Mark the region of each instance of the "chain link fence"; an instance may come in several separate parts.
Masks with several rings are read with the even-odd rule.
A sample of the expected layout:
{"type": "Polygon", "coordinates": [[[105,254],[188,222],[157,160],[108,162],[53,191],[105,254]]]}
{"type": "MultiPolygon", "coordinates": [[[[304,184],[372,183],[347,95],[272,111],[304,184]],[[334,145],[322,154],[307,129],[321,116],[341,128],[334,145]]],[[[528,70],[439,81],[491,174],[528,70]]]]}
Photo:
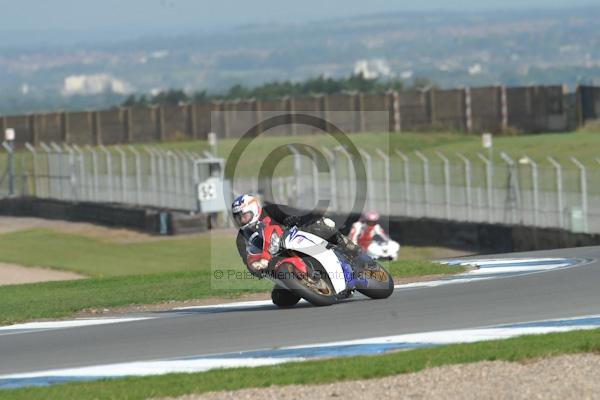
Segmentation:
{"type": "MultiPolygon", "coordinates": [[[[318,172],[314,159],[300,154],[293,155],[293,174],[271,178],[272,196],[269,200],[302,208],[313,209],[321,199],[329,202],[329,210],[344,213],[350,212],[357,196],[364,196],[365,208],[389,215],[560,228],[576,232],[600,233],[600,163],[585,165],[575,158],[559,162],[551,157],[539,161],[525,156],[514,158],[502,152],[491,161],[488,155],[479,154],[405,153],[401,149],[360,151],[367,178],[367,193],[356,193],[361,186],[354,177],[356,161],[344,148],[320,148],[329,163],[329,173],[318,172]]],[[[199,186],[213,176],[222,179],[223,160],[204,154],[146,146],[84,147],[41,143],[39,147],[26,146],[26,150],[13,155],[13,162],[9,163],[10,146],[4,143],[4,154],[0,154],[0,196],[30,196],[75,201],[112,202],[199,212],[199,186]]],[[[270,182],[259,182],[257,178],[247,176],[225,184],[225,192],[240,193],[258,193],[266,197],[264,187],[270,182]]],[[[203,189],[210,198],[212,187],[203,189]]],[[[225,194],[225,204],[232,197],[225,194]]]]}
{"type": "Polygon", "coordinates": [[[36,148],[26,143],[26,150],[12,155],[9,147],[3,147],[7,150],[6,163],[6,172],[0,175],[0,196],[30,196],[63,200],[127,204],[190,211],[198,211],[198,185],[215,174],[220,177],[223,161],[208,153],[203,155],[184,150],[166,150],[151,146],[137,147],[130,146],[96,147],[87,146],[83,149],[76,145],[41,144],[36,148]],[[8,173],[11,156],[13,173],[8,173]],[[218,166],[214,171],[212,166],[218,166]]]}
{"type": "MultiPolygon", "coordinates": [[[[387,152],[378,149],[370,153],[359,149],[367,176],[367,193],[363,194],[366,209],[377,211],[384,215],[418,217],[498,224],[511,224],[565,229],[575,232],[600,233],[600,163],[586,166],[574,157],[568,163],[556,161],[552,156],[538,162],[526,156],[514,158],[502,152],[493,162],[484,154],[424,154],[420,152],[405,153],[398,149],[387,152]]],[[[273,201],[307,209],[315,209],[318,200],[328,200],[330,210],[340,213],[351,212],[356,193],[356,188],[360,186],[353,177],[356,160],[346,150],[337,149],[322,149],[329,161],[330,171],[326,175],[316,170],[314,160],[302,155],[295,155],[294,177],[273,179],[273,201]]],[[[234,192],[260,192],[261,183],[253,178],[234,184],[234,192]]]]}

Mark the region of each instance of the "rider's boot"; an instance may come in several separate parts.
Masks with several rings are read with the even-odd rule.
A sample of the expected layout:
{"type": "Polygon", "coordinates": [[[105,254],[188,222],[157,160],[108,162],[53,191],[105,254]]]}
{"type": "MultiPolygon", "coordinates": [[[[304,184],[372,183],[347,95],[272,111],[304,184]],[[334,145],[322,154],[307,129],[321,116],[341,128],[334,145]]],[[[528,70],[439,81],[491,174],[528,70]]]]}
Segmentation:
{"type": "Polygon", "coordinates": [[[347,237],[338,231],[336,231],[334,240],[337,245],[343,248],[354,258],[359,256],[363,253],[361,247],[356,244],[347,237]]]}
{"type": "Polygon", "coordinates": [[[352,264],[356,267],[361,271],[368,267],[377,264],[369,255],[362,251],[362,248],[353,242],[347,237],[341,233],[337,232],[336,237],[336,244],[346,250],[352,258],[352,264]]]}

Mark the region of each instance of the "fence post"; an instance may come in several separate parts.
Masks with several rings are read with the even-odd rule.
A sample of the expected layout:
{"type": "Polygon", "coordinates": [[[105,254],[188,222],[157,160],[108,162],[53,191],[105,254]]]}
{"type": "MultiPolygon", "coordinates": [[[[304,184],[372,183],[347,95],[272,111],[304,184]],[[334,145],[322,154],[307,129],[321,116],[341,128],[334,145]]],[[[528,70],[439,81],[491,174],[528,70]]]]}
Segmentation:
{"type": "Polygon", "coordinates": [[[30,143],[26,142],[25,145],[26,149],[31,153],[32,157],[32,173],[33,181],[34,195],[35,197],[39,197],[39,192],[37,176],[37,152],[34,146],[33,147],[30,143]]]}
{"type": "MultiPolygon", "coordinates": [[[[181,150],[173,150],[179,156],[181,161],[182,183],[182,204],[186,207],[185,205],[188,199],[195,199],[194,190],[190,192],[188,190],[191,186],[189,185],[190,179],[190,171],[189,166],[190,156],[185,152],[181,150]]],[[[196,206],[195,202],[191,204],[192,209],[196,206]]]]}
{"type": "Polygon", "coordinates": [[[157,164],[158,186],[158,204],[162,207],[166,207],[167,201],[167,193],[169,189],[168,180],[168,159],[166,159],[165,152],[157,148],[153,148],[157,156],[157,164]]]}
{"type": "Polygon", "coordinates": [[[63,152],[61,148],[54,142],[51,142],[50,144],[54,151],[58,156],[58,167],[59,175],[58,177],[59,183],[60,199],[64,199],[64,195],[63,174],[62,176],[63,170],[63,152]]]}
{"type": "Polygon", "coordinates": [[[375,190],[372,171],[372,158],[370,154],[361,148],[357,148],[360,154],[366,161],[367,187],[368,194],[368,198],[367,209],[374,209],[374,194],[375,190]]]}
{"type": "Polygon", "coordinates": [[[93,187],[93,198],[97,203],[99,200],[98,192],[99,186],[98,169],[97,156],[96,151],[89,145],[87,145],[86,148],[92,155],[92,163],[93,187]]]}
{"type": "Polygon", "coordinates": [[[51,184],[52,176],[52,166],[51,157],[50,155],[52,151],[51,150],[44,142],[40,142],[40,147],[41,145],[42,149],[46,155],[47,178],[46,180],[47,186],[48,197],[52,198],[53,187],[55,187],[51,184]]]}
{"type": "Polygon", "coordinates": [[[66,150],[68,154],[68,161],[69,181],[71,192],[72,197],[76,200],[80,198],[77,188],[78,184],[75,171],[75,159],[74,150],[66,143],[62,144],[66,150]]]}
{"type": "Polygon", "coordinates": [[[430,194],[429,165],[429,161],[418,149],[415,153],[422,161],[423,168],[424,182],[424,198],[425,216],[429,218],[429,204],[430,194]]]}
{"type": "Polygon", "coordinates": [[[151,187],[152,196],[152,200],[154,205],[158,205],[159,201],[158,190],[158,179],[156,167],[156,162],[154,150],[147,146],[144,146],[145,151],[149,154],[150,158],[150,169],[151,181],[152,189],[151,187]]]}
{"type": "Polygon", "coordinates": [[[180,156],[173,150],[171,153],[172,160],[173,158],[174,165],[175,195],[176,193],[175,199],[176,200],[172,203],[177,205],[177,207],[181,207],[181,202],[184,198],[183,194],[182,173],[182,165],[180,156]]]}
{"type": "Polygon", "coordinates": [[[166,177],[166,173],[168,176],[168,160],[165,159],[165,155],[164,151],[158,149],[154,149],[157,155],[157,168],[159,188],[159,206],[164,207],[167,202],[166,198],[168,189],[168,185],[166,177]]]}
{"type": "Polygon", "coordinates": [[[85,195],[88,199],[89,197],[87,195],[89,191],[89,187],[90,186],[86,185],[85,168],[84,155],[81,149],[75,144],[71,145],[78,156],[79,179],[81,187],[81,193],[82,199],[85,195]]]}
{"type": "MultiPolygon", "coordinates": [[[[505,213],[508,207],[510,207],[512,211],[512,223],[517,221],[516,214],[517,208],[522,213],[520,205],[521,204],[519,191],[518,185],[518,181],[515,181],[516,177],[515,162],[504,152],[500,153],[501,158],[505,161],[509,169],[508,181],[507,184],[507,194],[505,206],[505,213]],[[514,205],[512,204],[514,201],[514,205]]],[[[523,220],[523,218],[521,214],[521,224],[523,220]]]]}
{"type": "Polygon", "coordinates": [[[444,174],[445,196],[445,215],[447,219],[450,219],[450,203],[451,199],[450,188],[450,179],[449,162],[448,158],[439,151],[436,151],[437,156],[443,161],[444,167],[444,174]]]}
{"type": "Polygon", "coordinates": [[[389,155],[377,147],[375,150],[378,155],[383,159],[384,165],[385,192],[385,196],[386,214],[389,217],[391,214],[391,204],[390,183],[391,185],[390,178],[390,160],[389,155]]]}
{"type": "Polygon", "coordinates": [[[579,168],[580,172],[580,183],[581,195],[582,199],[581,202],[583,217],[583,229],[584,233],[588,233],[588,203],[587,176],[587,171],[584,165],[575,157],[571,157],[571,161],[579,168]]]}
{"type": "Polygon", "coordinates": [[[347,150],[347,149],[342,146],[338,146],[333,150],[343,153],[347,159],[348,173],[348,194],[347,198],[348,202],[348,210],[352,211],[352,205],[351,200],[354,187],[355,189],[354,183],[355,183],[351,177],[354,170],[353,166],[353,162],[351,154],[347,150]]]}
{"type": "Polygon", "coordinates": [[[493,199],[493,194],[492,177],[493,179],[492,170],[492,160],[487,158],[479,152],[477,155],[484,163],[486,167],[486,175],[487,197],[487,204],[489,212],[488,213],[488,220],[490,223],[494,221],[493,214],[494,210],[493,199]]]}
{"type": "Polygon", "coordinates": [[[337,211],[337,191],[336,168],[336,162],[334,153],[325,147],[322,147],[322,151],[325,153],[331,164],[330,167],[330,188],[331,206],[333,210],[337,211]]]}
{"type": "Polygon", "coordinates": [[[166,206],[175,208],[171,206],[176,202],[173,199],[173,195],[177,192],[176,173],[176,166],[174,161],[172,150],[167,150],[169,151],[164,152],[166,165],[166,170],[167,174],[166,181],[167,193],[166,202],[166,206]]]}
{"type": "Polygon", "coordinates": [[[410,202],[411,197],[410,196],[410,173],[409,160],[407,156],[402,153],[399,149],[396,149],[395,152],[403,161],[404,166],[403,171],[404,175],[405,199],[405,216],[409,216],[411,211],[410,202]]]}
{"type": "Polygon", "coordinates": [[[309,147],[307,147],[307,152],[311,153],[311,158],[313,162],[312,169],[313,190],[314,198],[314,205],[318,204],[319,198],[319,178],[317,164],[318,162],[316,153],[309,147]]]}
{"type": "Polygon", "coordinates": [[[128,197],[127,193],[128,187],[126,180],[127,180],[127,166],[126,155],[124,151],[122,150],[120,146],[115,146],[115,150],[119,153],[120,157],[120,162],[121,184],[121,199],[123,203],[127,203],[128,197]]]}
{"type": "Polygon", "coordinates": [[[522,159],[531,165],[531,173],[532,183],[533,197],[534,219],[534,226],[539,226],[539,197],[538,174],[538,168],[537,163],[534,162],[529,156],[525,155],[522,159]]]}
{"type": "Polygon", "coordinates": [[[114,187],[113,187],[112,164],[112,157],[110,152],[102,144],[100,147],[101,151],[105,153],[105,158],[107,174],[107,184],[108,198],[111,203],[114,201],[113,192],[114,187]]]}
{"type": "Polygon", "coordinates": [[[466,191],[466,208],[467,222],[472,220],[471,210],[472,202],[472,194],[471,190],[472,186],[471,177],[471,164],[469,159],[459,152],[455,154],[462,160],[464,164],[466,191]]]}
{"type": "Polygon", "coordinates": [[[296,183],[296,202],[293,206],[300,207],[300,194],[302,193],[301,188],[301,155],[292,143],[288,147],[290,151],[294,154],[294,171],[296,183]]]}
{"type": "Polygon", "coordinates": [[[8,165],[7,172],[9,181],[9,195],[12,196],[14,195],[14,165],[13,149],[12,144],[10,144],[6,141],[2,141],[2,145],[7,152],[8,156],[8,165]]]}
{"type": "Polygon", "coordinates": [[[135,159],[136,179],[136,202],[139,206],[140,205],[142,204],[141,199],[141,163],[140,154],[134,147],[130,145],[128,148],[129,149],[131,153],[133,153],[135,159]]]}
{"type": "Polygon", "coordinates": [[[548,156],[547,158],[550,163],[554,166],[556,174],[557,196],[557,203],[559,219],[559,225],[562,230],[565,227],[564,220],[563,183],[562,182],[562,166],[552,157],[548,156]]]}

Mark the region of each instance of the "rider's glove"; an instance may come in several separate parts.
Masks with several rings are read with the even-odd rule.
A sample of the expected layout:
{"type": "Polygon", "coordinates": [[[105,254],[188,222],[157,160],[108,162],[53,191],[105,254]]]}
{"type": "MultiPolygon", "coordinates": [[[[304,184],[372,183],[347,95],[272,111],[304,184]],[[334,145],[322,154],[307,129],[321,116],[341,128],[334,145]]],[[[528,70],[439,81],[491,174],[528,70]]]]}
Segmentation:
{"type": "Polygon", "coordinates": [[[262,271],[268,268],[269,264],[268,260],[266,259],[261,259],[261,260],[253,262],[251,265],[251,266],[256,272],[262,271]]]}

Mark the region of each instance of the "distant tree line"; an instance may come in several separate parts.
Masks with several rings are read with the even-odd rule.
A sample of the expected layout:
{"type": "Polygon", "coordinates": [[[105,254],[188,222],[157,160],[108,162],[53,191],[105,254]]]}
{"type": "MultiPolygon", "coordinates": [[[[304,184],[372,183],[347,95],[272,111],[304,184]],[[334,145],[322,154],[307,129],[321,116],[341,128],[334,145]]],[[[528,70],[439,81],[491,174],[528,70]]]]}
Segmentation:
{"type": "Polygon", "coordinates": [[[224,94],[210,94],[205,91],[200,91],[189,94],[179,89],[171,89],[159,92],[155,95],[133,94],[126,98],[122,105],[128,107],[138,107],[158,105],[174,105],[193,102],[203,102],[214,100],[256,99],[265,100],[270,100],[288,96],[328,95],[349,92],[356,92],[368,94],[383,93],[389,90],[401,91],[406,90],[422,89],[428,87],[435,86],[432,82],[426,79],[415,79],[408,87],[403,80],[395,78],[385,80],[374,78],[367,78],[361,73],[338,79],[321,76],[300,82],[282,81],[269,82],[252,88],[237,84],[229,88],[224,94]]]}

